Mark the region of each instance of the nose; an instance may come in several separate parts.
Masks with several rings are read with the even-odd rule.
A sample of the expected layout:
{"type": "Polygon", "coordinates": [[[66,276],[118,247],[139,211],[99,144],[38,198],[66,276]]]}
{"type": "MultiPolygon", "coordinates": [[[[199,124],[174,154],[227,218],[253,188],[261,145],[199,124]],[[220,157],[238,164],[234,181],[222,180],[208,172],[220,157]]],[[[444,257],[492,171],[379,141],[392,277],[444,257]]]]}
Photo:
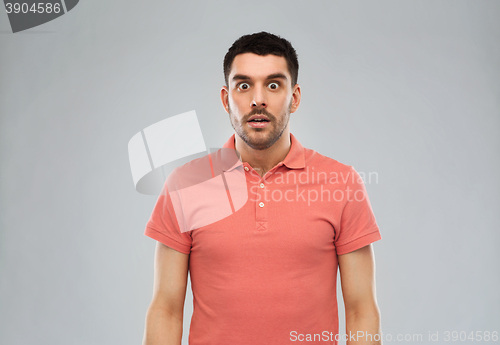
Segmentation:
{"type": "Polygon", "coordinates": [[[267,106],[267,102],[264,90],[260,87],[255,87],[251,104],[251,108],[261,107],[266,108],[267,106]]]}

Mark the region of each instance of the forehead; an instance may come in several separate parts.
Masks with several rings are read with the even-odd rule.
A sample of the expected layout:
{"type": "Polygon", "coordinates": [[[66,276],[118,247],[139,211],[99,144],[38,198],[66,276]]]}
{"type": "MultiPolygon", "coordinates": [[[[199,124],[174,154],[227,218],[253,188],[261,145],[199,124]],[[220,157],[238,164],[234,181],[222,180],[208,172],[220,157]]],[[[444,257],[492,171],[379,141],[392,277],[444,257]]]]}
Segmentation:
{"type": "Polygon", "coordinates": [[[234,59],[231,67],[230,78],[234,75],[237,74],[245,75],[255,79],[264,79],[269,75],[277,73],[284,73],[289,79],[290,76],[285,58],[271,54],[263,56],[251,53],[238,54],[234,59]]]}

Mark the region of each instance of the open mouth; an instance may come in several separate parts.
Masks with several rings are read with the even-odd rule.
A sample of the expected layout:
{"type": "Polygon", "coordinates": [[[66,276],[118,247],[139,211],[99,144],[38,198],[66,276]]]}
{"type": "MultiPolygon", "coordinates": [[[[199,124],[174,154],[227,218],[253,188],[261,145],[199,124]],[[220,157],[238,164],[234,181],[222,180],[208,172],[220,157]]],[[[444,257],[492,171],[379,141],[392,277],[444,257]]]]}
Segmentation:
{"type": "Polygon", "coordinates": [[[255,119],[248,121],[249,122],[269,122],[269,120],[263,119],[255,119]]]}
{"type": "Polygon", "coordinates": [[[263,117],[257,117],[259,118],[255,118],[248,121],[248,126],[258,129],[262,129],[268,126],[270,122],[271,121],[263,117]]]}

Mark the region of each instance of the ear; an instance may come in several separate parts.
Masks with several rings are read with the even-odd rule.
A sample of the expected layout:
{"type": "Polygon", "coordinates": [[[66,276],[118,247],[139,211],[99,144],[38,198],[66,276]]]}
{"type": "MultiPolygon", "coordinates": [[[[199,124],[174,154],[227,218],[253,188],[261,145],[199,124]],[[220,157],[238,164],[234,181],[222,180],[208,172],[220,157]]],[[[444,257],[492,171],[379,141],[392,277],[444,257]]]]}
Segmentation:
{"type": "Polygon", "coordinates": [[[293,88],[292,100],[291,113],[294,113],[298,108],[300,104],[301,98],[301,92],[300,85],[298,84],[296,84],[293,88]]]}
{"type": "Polygon", "coordinates": [[[224,85],[221,89],[220,94],[222,104],[226,112],[227,113],[229,114],[228,104],[228,100],[229,92],[227,86],[224,85]]]}

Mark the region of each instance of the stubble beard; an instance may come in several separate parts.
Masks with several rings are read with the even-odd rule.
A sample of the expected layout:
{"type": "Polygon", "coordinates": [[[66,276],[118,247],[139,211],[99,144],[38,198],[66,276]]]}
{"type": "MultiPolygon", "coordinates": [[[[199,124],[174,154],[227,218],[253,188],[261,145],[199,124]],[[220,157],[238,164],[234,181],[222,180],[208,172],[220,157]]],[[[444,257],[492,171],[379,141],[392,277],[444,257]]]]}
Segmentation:
{"type": "Polygon", "coordinates": [[[230,121],[234,130],[247,145],[253,149],[258,150],[263,150],[272,146],[282,135],[289,121],[292,104],[292,99],[283,117],[282,115],[278,122],[276,117],[265,109],[256,109],[247,114],[240,122],[234,115],[229,105],[228,106],[230,121]],[[252,135],[251,132],[258,133],[268,131],[270,130],[267,128],[254,128],[248,129],[246,123],[247,120],[251,115],[266,115],[270,121],[270,125],[274,128],[266,135],[257,135],[260,137],[255,139],[255,135],[252,135]]]}

